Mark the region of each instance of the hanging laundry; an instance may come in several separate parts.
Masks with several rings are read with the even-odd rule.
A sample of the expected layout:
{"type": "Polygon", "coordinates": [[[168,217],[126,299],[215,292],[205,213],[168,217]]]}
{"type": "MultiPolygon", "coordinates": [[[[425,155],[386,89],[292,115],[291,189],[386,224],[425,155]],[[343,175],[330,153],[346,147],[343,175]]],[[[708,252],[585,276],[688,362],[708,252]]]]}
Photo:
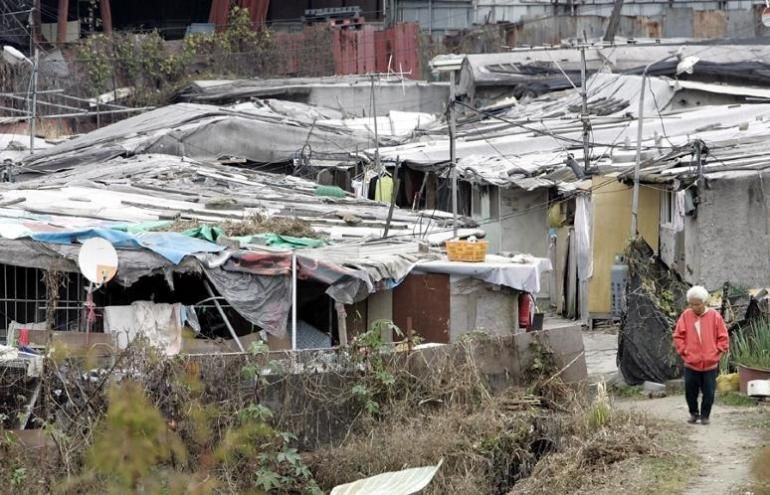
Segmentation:
{"type": "Polygon", "coordinates": [[[387,175],[383,175],[379,180],[376,186],[375,195],[375,201],[389,204],[392,200],[394,183],[392,178],[387,175]]]}

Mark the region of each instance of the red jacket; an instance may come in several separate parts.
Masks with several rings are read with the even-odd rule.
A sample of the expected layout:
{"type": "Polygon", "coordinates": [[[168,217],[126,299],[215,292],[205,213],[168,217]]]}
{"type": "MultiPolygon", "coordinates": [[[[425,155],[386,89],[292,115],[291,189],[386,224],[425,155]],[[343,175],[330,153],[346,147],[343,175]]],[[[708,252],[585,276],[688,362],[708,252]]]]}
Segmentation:
{"type": "Polygon", "coordinates": [[[718,367],[721,354],[727,351],[729,347],[729,338],[725,324],[720,314],[713,309],[709,309],[699,317],[689,308],[682,313],[677,323],[673,338],[677,351],[683,359],[686,367],[696,371],[708,371],[718,367]],[[695,323],[699,318],[701,323],[701,337],[699,340],[695,327],[695,323]]]}

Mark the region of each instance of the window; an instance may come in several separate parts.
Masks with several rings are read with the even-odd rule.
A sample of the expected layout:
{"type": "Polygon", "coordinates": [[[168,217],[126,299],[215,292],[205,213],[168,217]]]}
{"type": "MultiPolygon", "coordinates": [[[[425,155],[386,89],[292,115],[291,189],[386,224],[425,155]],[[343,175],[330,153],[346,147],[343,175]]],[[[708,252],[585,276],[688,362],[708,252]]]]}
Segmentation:
{"type": "Polygon", "coordinates": [[[500,206],[499,188],[496,186],[474,186],[472,192],[472,215],[474,218],[491,219],[495,219],[499,218],[500,206]]]}
{"type": "Polygon", "coordinates": [[[676,198],[675,200],[676,192],[674,191],[669,191],[662,193],[661,206],[661,225],[670,225],[674,224],[674,219],[676,212],[676,198]]]}
{"type": "Polygon", "coordinates": [[[489,194],[488,196],[489,200],[489,218],[496,219],[500,218],[500,191],[498,186],[488,186],[489,194]]]}
{"type": "Polygon", "coordinates": [[[482,192],[483,188],[474,184],[472,187],[471,216],[475,218],[483,217],[482,206],[482,192]]]}

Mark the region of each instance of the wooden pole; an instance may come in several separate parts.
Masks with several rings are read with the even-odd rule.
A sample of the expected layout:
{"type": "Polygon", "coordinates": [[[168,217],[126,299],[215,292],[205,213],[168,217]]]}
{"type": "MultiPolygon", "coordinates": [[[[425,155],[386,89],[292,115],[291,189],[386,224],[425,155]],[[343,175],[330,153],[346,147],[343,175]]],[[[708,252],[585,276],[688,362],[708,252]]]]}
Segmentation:
{"type": "Polygon", "coordinates": [[[585,49],[586,50],[585,44],[580,47],[581,59],[581,96],[582,102],[581,119],[583,130],[584,165],[585,174],[588,175],[590,168],[590,149],[589,144],[590,122],[588,113],[587,90],[587,77],[586,75],[587,69],[585,49]]]}
{"type": "Polygon", "coordinates": [[[394,186],[392,191],[391,200],[383,236],[385,239],[388,235],[396,200],[399,191],[400,183],[399,175],[400,163],[400,157],[397,157],[395,169],[393,174],[394,186]]]}
{"type": "Polygon", "coordinates": [[[67,24],[69,4],[69,0],[59,0],[58,4],[57,19],[57,45],[62,46],[66,43],[67,35],[67,24]]]}
{"type": "Polygon", "coordinates": [[[450,94],[448,108],[450,166],[451,180],[451,202],[453,218],[453,238],[457,238],[458,230],[458,203],[457,174],[455,141],[456,132],[455,125],[455,71],[450,71],[450,94]]]}
{"type": "Polygon", "coordinates": [[[100,6],[101,14],[103,25],[103,32],[108,35],[112,34],[112,27],[113,29],[112,21],[110,0],[100,0],[100,6]]]}
{"type": "Polygon", "coordinates": [[[42,21],[41,15],[40,0],[36,0],[33,2],[32,17],[31,28],[32,30],[31,43],[39,47],[42,43],[41,27],[42,21]]]}
{"type": "Polygon", "coordinates": [[[607,30],[603,39],[606,42],[613,43],[615,35],[619,26],[620,16],[624,0],[615,0],[612,12],[608,24],[607,30]]]}

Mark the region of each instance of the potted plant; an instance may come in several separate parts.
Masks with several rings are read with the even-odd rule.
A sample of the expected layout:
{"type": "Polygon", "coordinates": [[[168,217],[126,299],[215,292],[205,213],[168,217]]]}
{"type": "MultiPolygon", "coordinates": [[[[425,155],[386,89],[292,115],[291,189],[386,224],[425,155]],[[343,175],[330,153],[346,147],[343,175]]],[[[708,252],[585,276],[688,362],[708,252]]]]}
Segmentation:
{"type": "Polygon", "coordinates": [[[748,382],[754,380],[770,380],[770,321],[759,321],[733,335],[732,338],[730,354],[737,367],[741,393],[746,393],[748,382]]]}

